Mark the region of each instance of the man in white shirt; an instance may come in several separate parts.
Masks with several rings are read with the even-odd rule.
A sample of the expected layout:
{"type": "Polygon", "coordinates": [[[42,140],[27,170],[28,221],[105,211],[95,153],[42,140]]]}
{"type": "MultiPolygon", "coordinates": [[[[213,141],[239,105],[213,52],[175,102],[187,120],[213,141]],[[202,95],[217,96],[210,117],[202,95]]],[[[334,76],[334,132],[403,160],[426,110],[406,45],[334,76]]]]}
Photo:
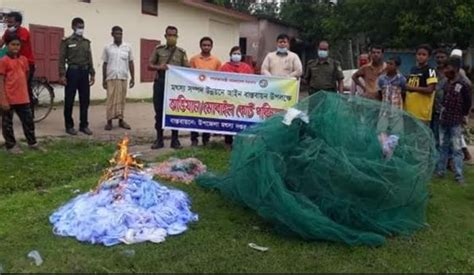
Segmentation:
{"type": "Polygon", "coordinates": [[[277,50],[273,52],[268,53],[263,62],[261,69],[261,75],[273,76],[293,77],[298,79],[302,74],[302,64],[297,54],[289,51],[289,36],[285,34],[280,34],[277,38],[277,50]]]}
{"type": "Polygon", "coordinates": [[[132,129],[124,120],[124,111],[127,89],[127,82],[129,71],[131,77],[129,85],[131,89],[134,85],[134,66],[131,46],[122,42],[123,33],[122,28],[118,26],[114,26],[111,33],[114,41],[105,47],[102,55],[103,65],[103,86],[107,91],[107,109],[106,113],[107,119],[107,123],[104,129],[108,131],[112,129],[112,119],[119,119],[119,127],[126,129],[132,129]]]}

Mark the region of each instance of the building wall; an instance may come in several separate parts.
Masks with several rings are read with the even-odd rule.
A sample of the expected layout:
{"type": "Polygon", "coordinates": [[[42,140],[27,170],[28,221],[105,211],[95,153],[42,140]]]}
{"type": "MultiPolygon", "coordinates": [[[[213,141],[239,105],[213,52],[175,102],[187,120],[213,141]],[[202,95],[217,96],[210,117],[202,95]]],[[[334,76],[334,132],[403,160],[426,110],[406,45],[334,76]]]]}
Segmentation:
{"type": "MultiPolygon", "coordinates": [[[[179,36],[178,45],[186,50],[188,57],[200,52],[199,47],[199,41],[201,37],[211,35],[214,40],[215,48],[214,54],[224,60],[228,60],[228,52],[231,47],[239,43],[239,21],[200,9],[187,6],[173,0],[159,0],[158,16],[144,15],[141,11],[141,0],[93,0],[89,3],[80,2],[76,0],[2,0],[0,8],[4,8],[23,11],[24,17],[23,25],[27,27],[31,24],[62,27],[66,36],[71,34],[71,20],[75,17],[82,17],[85,22],[85,36],[92,41],[92,47],[94,63],[94,67],[97,73],[96,82],[91,90],[91,99],[104,99],[106,94],[102,87],[102,63],[101,58],[103,47],[112,41],[110,34],[112,25],[120,25],[124,31],[124,40],[132,45],[135,62],[135,75],[136,85],[129,93],[130,98],[148,98],[152,96],[152,83],[140,83],[140,39],[156,39],[164,42],[164,31],[167,25],[175,25],[179,30],[179,36]]],[[[63,100],[63,87],[56,87],[55,91],[59,100],[63,100]]]]}
{"type": "Polygon", "coordinates": [[[254,61],[258,56],[259,48],[259,42],[260,32],[261,34],[259,27],[260,26],[259,21],[251,21],[249,22],[245,22],[241,23],[240,28],[240,37],[245,38],[247,39],[247,43],[246,47],[247,51],[246,54],[253,57],[254,61]]]}
{"type": "Polygon", "coordinates": [[[261,19],[257,21],[242,23],[240,26],[240,37],[247,37],[247,54],[253,56],[256,61],[258,66],[262,65],[263,60],[268,52],[276,50],[276,38],[279,34],[284,33],[288,34],[291,37],[298,37],[298,32],[293,28],[289,27],[272,22],[265,19],[261,19]]]}

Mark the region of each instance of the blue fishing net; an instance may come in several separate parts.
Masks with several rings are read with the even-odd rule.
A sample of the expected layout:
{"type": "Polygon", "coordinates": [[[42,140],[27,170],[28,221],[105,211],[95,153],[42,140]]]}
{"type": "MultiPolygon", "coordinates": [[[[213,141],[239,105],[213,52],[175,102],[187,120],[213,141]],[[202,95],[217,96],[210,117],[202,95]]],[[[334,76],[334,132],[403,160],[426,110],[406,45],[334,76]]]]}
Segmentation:
{"type": "Polygon", "coordinates": [[[81,194],[67,203],[52,214],[49,219],[54,226],[53,231],[56,235],[74,237],[80,241],[108,246],[124,243],[128,244],[146,241],[158,243],[164,241],[166,236],[180,234],[188,229],[188,224],[198,220],[198,215],[190,211],[191,203],[189,197],[184,192],[166,187],[153,180],[150,175],[136,170],[130,170],[127,179],[119,178],[112,178],[100,184],[97,190],[81,194]]]}

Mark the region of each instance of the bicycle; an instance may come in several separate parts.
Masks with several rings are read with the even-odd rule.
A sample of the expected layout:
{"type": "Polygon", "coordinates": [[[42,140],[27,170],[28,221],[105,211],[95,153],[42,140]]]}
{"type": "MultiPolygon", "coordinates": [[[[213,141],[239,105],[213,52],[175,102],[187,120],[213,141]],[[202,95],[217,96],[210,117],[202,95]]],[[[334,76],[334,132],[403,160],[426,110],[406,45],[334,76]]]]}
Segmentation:
{"type": "Polygon", "coordinates": [[[51,112],[53,108],[55,94],[54,93],[54,88],[50,84],[47,78],[43,77],[35,77],[32,82],[33,102],[34,118],[34,122],[37,123],[45,119],[51,112]]]}

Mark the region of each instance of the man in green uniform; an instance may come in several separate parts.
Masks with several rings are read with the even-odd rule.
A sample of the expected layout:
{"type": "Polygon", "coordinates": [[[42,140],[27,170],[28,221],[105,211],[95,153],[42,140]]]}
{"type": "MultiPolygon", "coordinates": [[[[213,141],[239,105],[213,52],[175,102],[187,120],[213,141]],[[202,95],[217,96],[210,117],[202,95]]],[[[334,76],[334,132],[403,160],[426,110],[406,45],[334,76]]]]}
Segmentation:
{"type": "Polygon", "coordinates": [[[344,86],[343,81],[344,77],[341,66],[339,62],[329,57],[329,45],[327,41],[320,41],[318,49],[318,59],[313,59],[308,61],[306,71],[304,76],[304,80],[309,83],[310,89],[309,94],[311,95],[321,90],[328,91],[343,93],[344,86]]]}
{"type": "Polygon", "coordinates": [[[59,72],[61,84],[65,85],[64,114],[66,133],[77,136],[77,132],[74,128],[74,122],[72,117],[73,105],[75,100],[76,90],[79,95],[80,115],[80,121],[79,130],[88,135],[93,135],[88,126],[88,109],[90,101],[90,87],[95,83],[95,71],[93,67],[92,55],[90,41],[83,37],[84,27],[84,21],[80,18],[74,18],[72,21],[72,28],[74,32],[71,36],[65,38],[61,41],[59,61],[59,72]]]}
{"type": "MultiPolygon", "coordinates": [[[[153,93],[153,100],[155,112],[155,128],[157,132],[157,139],[151,147],[153,149],[164,148],[162,123],[165,82],[165,74],[168,64],[178,66],[189,67],[188,61],[186,53],[183,49],[176,46],[178,35],[177,36],[178,31],[176,27],[172,26],[168,26],[165,31],[166,45],[157,46],[150,57],[149,69],[157,72],[154,82],[153,93]]],[[[178,138],[178,130],[172,130],[171,148],[180,149],[181,145],[178,138]]]]}

